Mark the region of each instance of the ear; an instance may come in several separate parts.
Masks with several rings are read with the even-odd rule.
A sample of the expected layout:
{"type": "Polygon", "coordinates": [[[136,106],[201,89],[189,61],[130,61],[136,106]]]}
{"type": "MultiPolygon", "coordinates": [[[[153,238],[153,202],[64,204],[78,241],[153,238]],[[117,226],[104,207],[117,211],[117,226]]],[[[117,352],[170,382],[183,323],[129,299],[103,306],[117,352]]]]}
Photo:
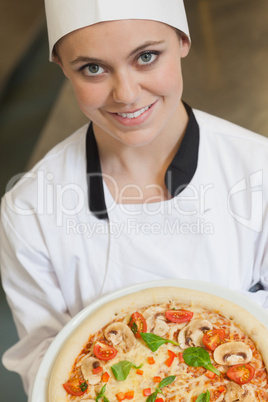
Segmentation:
{"type": "Polygon", "coordinates": [[[189,38],[185,35],[180,35],[180,52],[181,58],[183,58],[187,56],[189,52],[191,44],[189,38]]]}
{"type": "Polygon", "coordinates": [[[61,68],[63,73],[68,80],[69,78],[68,74],[67,74],[62,62],[60,59],[53,56],[53,62],[54,62],[61,68]]]}
{"type": "Polygon", "coordinates": [[[52,61],[58,65],[62,70],[65,76],[69,79],[69,78],[64,68],[63,63],[60,56],[59,55],[58,49],[55,48],[57,47],[54,47],[52,55],[52,61]]]}

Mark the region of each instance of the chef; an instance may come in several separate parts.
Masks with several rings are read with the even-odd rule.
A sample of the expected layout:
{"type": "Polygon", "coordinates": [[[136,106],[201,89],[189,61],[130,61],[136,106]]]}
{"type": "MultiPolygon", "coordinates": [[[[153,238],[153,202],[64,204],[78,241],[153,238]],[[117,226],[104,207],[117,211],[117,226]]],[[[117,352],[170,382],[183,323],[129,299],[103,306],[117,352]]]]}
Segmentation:
{"type": "Polygon", "coordinates": [[[18,330],[20,341],[5,353],[3,360],[5,367],[21,374],[26,392],[30,394],[40,361],[55,336],[73,316],[101,296],[141,282],[168,279],[191,279],[217,284],[247,295],[268,309],[268,256],[267,249],[268,227],[268,139],[203,112],[193,109],[182,101],[183,84],[180,60],[188,55],[190,40],[183,0],[113,0],[112,7],[110,0],[45,0],[50,47],[50,59],[57,63],[72,84],[79,106],[90,122],[54,148],[3,197],[1,207],[1,269],[3,286],[18,330]],[[252,287],[258,292],[248,292],[252,287]]]}

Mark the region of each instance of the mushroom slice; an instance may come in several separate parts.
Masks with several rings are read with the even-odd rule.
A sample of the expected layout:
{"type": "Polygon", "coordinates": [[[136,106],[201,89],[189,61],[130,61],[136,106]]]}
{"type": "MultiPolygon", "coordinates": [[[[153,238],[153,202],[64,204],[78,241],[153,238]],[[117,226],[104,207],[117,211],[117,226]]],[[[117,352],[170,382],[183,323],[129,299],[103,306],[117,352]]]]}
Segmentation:
{"type": "Polygon", "coordinates": [[[143,315],[146,320],[147,326],[147,332],[150,332],[162,337],[163,336],[169,331],[170,327],[167,323],[166,321],[165,312],[166,310],[162,307],[158,306],[154,306],[147,309],[143,312],[143,315]]]}
{"type": "Polygon", "coordinates": [[[182,349],[185,349],[189,347],[193,347],[204,346],[202,340],[204,333],[213,328],[212,324],[208,321],[206,320],[202,320],[196,319],[194,320],[193,320],[180,331],[178,337],[178,341],[182,349]]]}
{"type": "Polygon", "coordinates": [[[254,400],[254,392],[250,389],[246,387],[242,387],[237,384],[233,382],[231,382],[226,385],[227,390],[224,401],[227,402],[253,402],[254,400]]]}
{"type": "Polygon", "coordinates": [[[179,331],[189,323],[190,322],[186,322],[182,323],[178,323],[180,324],[173,323],[169,324],[169,330],[168,337],[169,339],[177,341],[179,331]]]}
{"type": "Polygon", "coordinates": [[[168,332],[170,328],[168,324],[166,323],[165,316],[161,314],[156,314],[147,318],[146,322],[147,324],[147,332],[150,332],[155,334],[159,336],[163,336],[168,332]]]}
{"type": "Polygon", "coordinates": [[[162,337],[163,336],[168,332],[170,328],[168,324],[160,317],[159,318],[155,318],[153,327],[151,331],[149,332],[152,332],[157,335],[162,337]]]}
{"type": "Polygon", "coordinates": [[[104,331],[104,335],[106,339],[112,343],[115,346],[119,347],[123,352],[127,352],[131,350],[134,346],[136,342],[136,340],[135,336],[129,327],[125,324],[121,322],[115,322],[107,327],[104,331]]]}
{"type": "Polygon", "coordinates": [[[88,357],[89,358],[84,359],[81,365],[81,370],[84,378],[90,385],[94,385],[100,383],[102,374],[103,373],[93,374],[93,369],[95,369],[102,365],[100,361],[96,358],[92,356],[88,357]]]}
{"type": "Polygon", "coordinates": [[[252,357],[252,352],[249,346],[242,342],[228,342],[218,346],[215,350],[213,355],[215,362],[221,365],[225,365],[229,366],[231,365],[247,363],[251,361],[252,357]]]}
{"type": "Polygon", "coordinates": [[[243,390],[241,401],[246,402],[250,402],[255,401],[255,394],[254,390],[251,389],[246,387],[245,385],[243,388],[242,386],[243,390]]]}
{"type": "Polygon", "coordinates": [[[165,317],[165,313],[166,309],[162,307],[158,306],[154,306],[147,308],[143,313],[143,315],[146,320],[150,317],[157,316],[163,316],[163,320],[165,317]]]}
{"type": "Polygon", "coordinates": [[[237,384],[233,382],[231,382],[226,385],[227,391],[225,395],[225,402],[229,402],[240,401],[241,395],[242,397],[242,388],[237,384]]]}

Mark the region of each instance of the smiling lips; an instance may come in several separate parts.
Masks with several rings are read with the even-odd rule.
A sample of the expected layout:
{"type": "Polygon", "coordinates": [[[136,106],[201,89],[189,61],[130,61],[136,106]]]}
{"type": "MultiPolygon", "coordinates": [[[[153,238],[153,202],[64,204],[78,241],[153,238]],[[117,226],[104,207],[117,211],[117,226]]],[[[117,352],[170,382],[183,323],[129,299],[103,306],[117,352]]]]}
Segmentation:
{"type": "Polygon", "coordinates": [[[151,105],[144,107],[137,111],[130,113],[116,113],[117,115],[122,117],[124,118],[131,119],[138,118],[140,116],[149,109],[152,105],[151,105]]]}

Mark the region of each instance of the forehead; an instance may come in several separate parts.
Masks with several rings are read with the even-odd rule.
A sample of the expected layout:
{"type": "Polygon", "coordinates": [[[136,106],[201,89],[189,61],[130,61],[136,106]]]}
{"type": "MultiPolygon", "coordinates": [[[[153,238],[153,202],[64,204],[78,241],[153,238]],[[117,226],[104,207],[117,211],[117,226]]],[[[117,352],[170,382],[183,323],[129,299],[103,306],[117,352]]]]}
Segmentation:
{"type": "Polygon", "coordinates": [[[166,24],[159,22],[147,20],[121,20],[119,21],[101,22],[72,32],[63,37],[58,43],[58,46],[61,52],[70,51],[77,53],[78,52],[86,47],[92,50],[104,50],[105,48],[114,49],[119,47],[122,48],[127,48],[131,50],[142,43],[153,41],[165,40],[176,35],[175,29],[166,24]]]}

